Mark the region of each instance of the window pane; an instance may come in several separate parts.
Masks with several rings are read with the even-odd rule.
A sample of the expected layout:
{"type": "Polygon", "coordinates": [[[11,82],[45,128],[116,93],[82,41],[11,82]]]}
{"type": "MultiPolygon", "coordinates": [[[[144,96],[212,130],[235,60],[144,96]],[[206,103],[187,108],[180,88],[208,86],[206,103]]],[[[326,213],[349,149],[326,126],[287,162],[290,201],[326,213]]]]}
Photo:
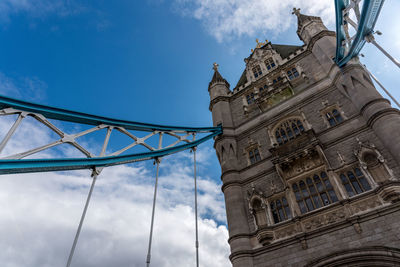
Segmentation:
{"type": "Polygon", "coordinates": [[[300,209],[301,213],[306,213],[307,211],[307,210],[303,201],[299,201],[301,202],[298,202],[300,209]]]}
{"type": "Polygon", "coordinates": [[[279,208],[278,211],[280,219],[280,221],[284,221],[286,219],[284,213],[283,209],[281,208],[279,208]]]}
{"type": "Polygon", "coordinates": [[[285,143],[289,140],[287,139],[285,131],[282,129],[281,129],[280,133],[281,131],[281,135],[285,143]]]}
{"type": "Polygon", "coordinates": [[[287,218],[288,219],[292,218],[291,217],[291,212],[289,207],[287,206],[285,206],[285,210],[287,218]]]}
{"type": "Polygon", "coordinates": [[[310,211],[314,210],[314,207],[312,202],[310,198],[307,198],[305,199],[308,210],[310,211]]]}
{"type": "Polygon", "coordinates": [[[346,190],[348,193],[349,197],[351,197],[355,195],[354,191],[353,190],[353,189],[349,183],[348,183],[344,185],[346,189],[346,190]]]}
{"type": "Polygon", "coordinates": [[[308,197],[309,195],[308,190],[307,190],[304,182],[302,181],[301,180],[299,184],[303,197],[308,197]]]}
{"type": "Polygon", "coordinates": [[[338,201],[338,199],[334,191],[332,190],[334,189],[328,191],[328,192],[331,199],[333,203],[337,201],[338,201]]]}
{"type": "Polygon", "coordinates": [[[301,132],[305,131],[304,130],[304,128],[300,120],[299,121],[298,119],[297,124],[301,132]]]}
{"type": "Polygon", "coordinates": [[[357,194],[364,192],[363,191],[360,186],[357,180],[354,175],[350,170],[348,173],[348,176],[351,183],[356,191],[357,194]]]}
{"type": "Polygon", "coordinates": [[[359,168],[355,168],[355,172],[357,176],[363,176],[363,174],[359,168]]]}
{"type": "Polygon", "coordinates": [[[363,177],[359,179],[360,182],[365,192],[366,191],[367,191],[371,189],[371,187],[369,183],[368,182],[365,177],[363,177]]]}
{"type": "Polygon", "coordinates": [[[300,132],[298,128],[295,123],[292,123],[292,128],[294,132],[296,135],[296,136],[300,134],[300,132]]]}
{"type": "Polygon", "coordinates": [[[332,187],[332,186],[328,178],[325,178],[324,181],[325,185],[327,189],[331,189],[332,187]]]}
{"type": "Polygon", "coordinates": [[[328,119],[329,125],[331,126],[335,126],[336,124],[336,122],[334,118],[332,117],[328,119]]]}
{"type": "Polygon", "coordinates": [[[314,195],[316,196],[313,196],[314,203],[317,209],[318,208],[322,207],[322,205],[320,199],[318,195],[314,195]]]}
{"type": "Polygon", "coordinates": [[[343,174],[341,174],[340,177],[342,181],[343,186],[344,185],[347,192],[349,196],[350,197],[354,195],[355,195],[354,191],[349,182],[348,178],[343,174]]]}
{"type": "Polygon", "coordinates": [[[286,129],[288,134],[289,139],[292,139],[293,137],[293,132],[292,131],[289,127],[286,129]]]}
{"type": "Polygon", "coordinates": [[[330,202],[326,193],[324,192],[320,194],[321,197],[323,201],[323,203],[325,206],[329,204],[330,204],[330,202]]]}
{"type": "Polygon", "coordinates": [[[278,223],[279,222],[279,218],[277,213],[275,209],[273,212],[272,210],[273,220],[274,218],[274,223],[278,223]]]}

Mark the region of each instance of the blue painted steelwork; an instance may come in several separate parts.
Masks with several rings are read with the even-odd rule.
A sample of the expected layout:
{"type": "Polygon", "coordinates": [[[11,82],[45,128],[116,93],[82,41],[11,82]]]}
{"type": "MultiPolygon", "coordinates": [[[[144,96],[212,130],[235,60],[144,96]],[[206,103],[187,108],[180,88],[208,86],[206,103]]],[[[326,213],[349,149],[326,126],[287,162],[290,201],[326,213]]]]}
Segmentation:
{"type": "Polygon", "coordinates": [[[348,61],[357,56],[364,45],[366,41],[365,37],[372,33],[378,17],[384,2],[384,0],[364,0],[356,34],[346,55],[345,43],[346,39],[344,27],[346,22],[343,16],[343,11],[350,6],[350,0],[335,0],[336,22],[336,38],[337,42],[336,55],[335,61],[339,67],[343,67],[348,61]]]}
{"type": "Polygon", "coordinates": [[[107,156],[88,158],[43,159],[0,159],[0,174],[26,173],[31,172],[59,171],[85,169],[89,169],[97,167],[105,167],[160,157],[172,154],[183,150],[192,148],[218,135],[222,134],[222,126],[214,127],[186,127],[166,126],[113,119],[46,106],[18,100],[2,96],[0,96],[0,109],[10,108],[43,115],[47,118],[92,125],[106,124],[112,126],[117,126],[132,130],[168,132],[166,131],[183,131],[191,133],[209,133],[209,134],[192,142],[167,148],[147,152],[115,156],[107,156]]]}
{"type": "Polygon", "coordinates": [[[24,101],[2,96],[0,96],[0,109],[9,108],[9,107],[28,112],[43,114],[46,118],[92,125],[106,124],[112,126],[119,126],[129,130],[136,130],[152,132],[156,130],[161,131],[165,131],[180,130],[192,132],[204,132],[215,131],[216,127],[189,127],[167,126],[129,121],[110,118],[62,109],[24,101]]]}

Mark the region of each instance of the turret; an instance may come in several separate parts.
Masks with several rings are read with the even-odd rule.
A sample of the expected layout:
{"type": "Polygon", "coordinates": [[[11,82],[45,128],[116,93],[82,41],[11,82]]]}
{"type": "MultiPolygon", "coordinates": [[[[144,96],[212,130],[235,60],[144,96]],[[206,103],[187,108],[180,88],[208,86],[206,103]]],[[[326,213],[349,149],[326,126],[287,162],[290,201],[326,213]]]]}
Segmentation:
{"type": "Polygon", "coordinates": [[[296,14],[298,21],[298,26],[297,33],[299,37],[305,44],[309,44],[312,38],[322,32],[328,30],[323,23],[320,17],[312,16],[305,15],[300,13],[300,9],[293,8],[293,10],[292,14],[296,14]]]}
{"type": "Polygon", "coordinates": [[[209,84],[208,90],[210,95],[210,110],[212,113],[214,126],[221,124],[225,127],[233,127],[233,123],[230,109],[229,100],[229,96],[231,92],[229,88],[230,86],[228,82],[222,77],[218,70],[218,64],[214,63],[213,70],[214,68],[214,74],[209,84]]]}
{"type": "MultiPolygon", "coordinates": [[[[236,139],[232,136],[234,128],[229,100],[232,93],[229,89],[229,84],[221,75],[218,70],[218,64],[214,63],[214,73],[208,88],[210,96],[210,111],[212,112],[213,124],[216,125],[222,124],[224,133],[215,140],[214,148],[216,149],[217,155],[221,165],[222,176],[221,177],[223,184],[222,190],[224,194],[227,211],[227,219],[230,237],[231,253],[238,251],[251,249],[249,238],[250,232],[247,221],[245,198],[240,183],[240,176],[237,169],[238,165],[238,149],[236,139]]],[[[241,261],[243,262],[244,266],[252,266],[252,259],[249,257],[242,257],[241,261]]]]}
{"type": "Polygon", "coordinates": [[[297,33],[299,37],[308,47],[313,53],[321,65],[325,72],[329,72],[330,69],[334,63],[332,59],[335,55],[336,51],[336,43],[335,32],[329,31],[323,23],[320,17],[312,16],[305,15],[300,13],[300,9],[293,8],[292,14],[295,14],[297,17],[298,26],[297,33]]]}

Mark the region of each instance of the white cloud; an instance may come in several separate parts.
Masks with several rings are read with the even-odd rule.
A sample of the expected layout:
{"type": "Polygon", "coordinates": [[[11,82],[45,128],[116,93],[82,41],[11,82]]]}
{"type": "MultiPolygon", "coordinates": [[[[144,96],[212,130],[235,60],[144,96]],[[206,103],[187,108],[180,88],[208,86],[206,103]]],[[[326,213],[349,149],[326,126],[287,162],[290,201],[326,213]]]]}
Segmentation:
{"type": "Polygon", "coordinates": [[[190,16],[201,21],[208,32],[220,42],[224,40],[231,40],[243,36],[251,37],[258,33],[267,34],[265,33],[276,35],[288,29],[290,25],[295,22],[295,17],[291,14],[293,7],[301,8],[303,13],[313,15],[321,16],[325,23],[330,24],[334,23],[334,5],[332,0],[312,0],[308,1],[292,0],[267,0],[269,1],[251,0],[246,1],[238,0],[175,0],[174,5],[176,11],[185,16],[190,16]]]}
{"type": "MultiPolygon", "coordinates": [[[[6,175],[0,177],[0,241],[0,261],[4,267],[27,266],[64,266],[68,255],[90,185],[89,171],[6,175]]],[[[72,266],[144,266],[146,257],[152,203],[155,167],[150,163],[138,163],[134,165],[117,166],[104,169],[97,182],[78,244],[72,266]]],[[[195,261],[195,247],[193,198],[193,174],[192,159],[188,151],[162,159],[161,166],[152,253],[152,266],[192,266],[195,261]]],[[[227,242],[228,234],[225,224],[225,211],[220,185],[199,170],[199,215],[200,261],[202,266],[230,266],[228,258],[229,250],[227,242]]],[[[41,128],[32,121],[24,121],[10,141],[8,151],[25,149],[29,146],[36,146],[53,138],[48,130],[41,128]]],[[[210,153],[210,149],[199,149],[199,169],[207,163],[206,156],[210,153]]],[[[0,121],[0,137],[4,136],[12,122],[2,117],[0,121]]],[[[55,156],[53,150],[44,156],[55,156]]]]}
{"type": "Polygon", "coordinates": [[[17,77],[11,77],[0,71],[0,94],[16,98],[20,98],[32,100],[36,101],[39,100],[43,100],[45,97],[45,91],[47,87],[47,84],[36,77],[25,77],[21,76],[17,77]]]}

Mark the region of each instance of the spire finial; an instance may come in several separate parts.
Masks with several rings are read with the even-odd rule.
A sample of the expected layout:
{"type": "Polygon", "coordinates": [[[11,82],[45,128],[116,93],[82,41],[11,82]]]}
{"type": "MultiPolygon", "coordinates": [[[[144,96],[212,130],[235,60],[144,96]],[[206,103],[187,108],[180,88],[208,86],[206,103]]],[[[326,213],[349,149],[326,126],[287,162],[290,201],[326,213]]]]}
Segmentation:
{"type": "Polygon", "coordinates": [[[214,62],[213,65],[213,67],[214,71],[218,71],[219,64],[218,64],[214,62]]]}
{"type": "Polygon", "coordinates": [[[300,8],[298,8],[294,7],[293,10],[292,14],[296,14],[294,15],[298,16],[300,15],[300,8]]]}

